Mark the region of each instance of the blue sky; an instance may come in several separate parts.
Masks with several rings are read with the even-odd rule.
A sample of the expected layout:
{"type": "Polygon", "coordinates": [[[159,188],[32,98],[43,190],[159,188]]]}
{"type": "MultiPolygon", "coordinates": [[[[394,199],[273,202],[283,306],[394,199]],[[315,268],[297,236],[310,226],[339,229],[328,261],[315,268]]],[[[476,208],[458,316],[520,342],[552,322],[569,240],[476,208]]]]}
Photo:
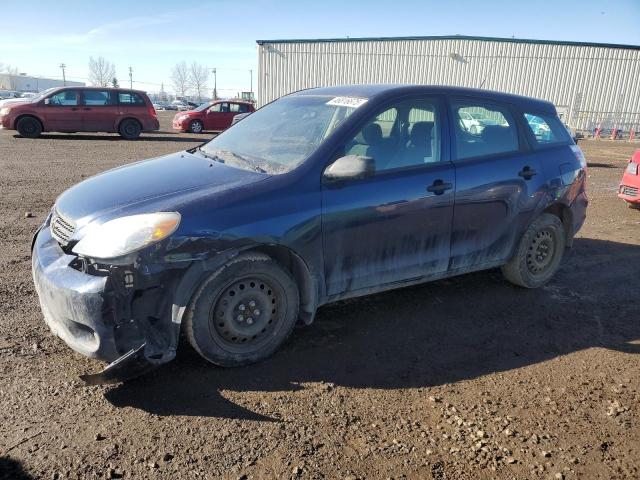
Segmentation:
{"type": "Polygon", "coordinates": [[[256,39],[361,37],[376,36],[469,35],[640,44],[640,0],[543,0],[529,1],[475,0],[471,1],[393,0],[380,1],[328,0],[317,1],[237,0],[112,1],[106,2],[30,0],[24,4],[11,2],[3,8],[3,24],[0,31],[0,63],[9,64],[28,74],[61,77],[60,62],[67,64],[67,78],[86,80],[89,56],[103,56],[116,65],[117,76],[122,84],[128,83],[128,67],[133,66],[135,87],[157,92],[164,81],[166,90],[171,90],[170,73],[173,65],[183,60],[217,68],[219,92],[230,95],[250,87],[249,69],[253,69],[255,89],[257,66],[256,39]]]}

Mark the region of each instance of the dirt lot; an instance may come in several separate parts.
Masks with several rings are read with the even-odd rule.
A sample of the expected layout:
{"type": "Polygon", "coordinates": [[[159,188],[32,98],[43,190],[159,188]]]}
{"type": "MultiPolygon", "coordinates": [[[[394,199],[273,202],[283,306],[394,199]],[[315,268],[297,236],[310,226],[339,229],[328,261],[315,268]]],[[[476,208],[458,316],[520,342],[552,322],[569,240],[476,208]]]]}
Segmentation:
{"type": "MultiPolygon", "coordinates": [[[[640,211],[631,210],[615,197],[616,186],[634,146],[626,142],[585,141],[582,145],[590,165],[590,204],[587,221],[556,280],[537,292],[518,289],[503,281],[498,270],[474,274],[324,307],[311,327],[297,330],[291,341],[270,360],[249,368],[225,370],[208,365],[184,344],[175,362],[147,376],[121,386],[86,387],[77,379],[80,373],[102,369],[102,364],[79,356],[50,334],[43,321],[30,276],[29,240],[60,192],[84,178],[111,167],[191,147],[208,137],[168,132],[144,136],[140,141],[128,142],[110,135],[49,135],[37,140],[15,138],[13,132],[0,132],[0,478],[425,478],[448,479],[533,478],[640,478],[640,211]]],[[[170,113],[161,117],[167,130],[170,113]]]]}

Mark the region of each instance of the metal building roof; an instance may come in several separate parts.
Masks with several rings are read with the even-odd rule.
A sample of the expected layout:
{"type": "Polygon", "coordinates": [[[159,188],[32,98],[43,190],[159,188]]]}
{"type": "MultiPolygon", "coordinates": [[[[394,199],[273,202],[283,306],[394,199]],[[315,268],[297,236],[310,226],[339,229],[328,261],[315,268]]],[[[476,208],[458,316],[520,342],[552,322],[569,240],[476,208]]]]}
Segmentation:
{"type": "Polygon", "coordinates": [[[263,40],[255,40],[258,45],[273,43],[324,43],[347,42],[384,41],[430,40],[465,40],[495,42],[532,44],[551,45],[563,45],[593,47],[640,50],[640,45],[633,45],[587,42],[547,40],[494,37],[474,36],[460,35],[451,35],[447,36],[420,36],[386,37],[333,38],[323,39],[285,39],[263,40]]]}

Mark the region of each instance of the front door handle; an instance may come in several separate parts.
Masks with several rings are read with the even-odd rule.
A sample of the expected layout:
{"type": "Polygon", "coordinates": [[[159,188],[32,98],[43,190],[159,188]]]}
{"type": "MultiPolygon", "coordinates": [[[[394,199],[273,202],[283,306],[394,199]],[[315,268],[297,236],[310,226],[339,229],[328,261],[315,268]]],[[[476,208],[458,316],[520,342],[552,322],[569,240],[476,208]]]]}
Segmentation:
{"type": "Polygon", "coordinates": [[[83,108],[84,111],[89,111],[92,109],[90,108],[83,108]]]}
{"type": "Polygon", "coordinates": [[[437,195],[440,195],[444,193],[444,192],[453,188],[453,184],[443,182],[443,180],[439,179],[438,179],[433,182],[433,184],[427,187],[427,191],[434,193],[437,195]]]}
{"type": "Polygon", "coordinates": [[[522,177],[526,180],[530,179],[537,174],[536,170],[529,167],[530,166],[525,166],[519,173],[518,171],[518,175],[522,177]]]}
{"type": "Polygon", "coordinates": [[[71,111],[78,111],[79,109],[77,107],[73,107],[72,106],[71,111]]]}

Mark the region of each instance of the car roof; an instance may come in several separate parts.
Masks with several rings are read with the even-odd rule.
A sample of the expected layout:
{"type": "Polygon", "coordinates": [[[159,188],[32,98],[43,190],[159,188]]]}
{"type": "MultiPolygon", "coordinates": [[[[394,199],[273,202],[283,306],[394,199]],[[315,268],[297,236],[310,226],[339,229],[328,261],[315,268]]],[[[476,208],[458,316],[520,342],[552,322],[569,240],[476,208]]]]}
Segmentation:
{"type": "Polygon", "coordinates": [[[212,104],[219,103],[225,103],[223,102],[230,103],[239,103],[252,105],[253,103],[249,101],[240,99],[219,99],[211,102],[212,104]]]}
{"type": "Polygon", "coordinates": [[[555,106],[549,101],[502,92],[482,89],[436,85],[394,84],[363,84],[359,85],[346,85],[306,89],[294,93],[291,95],[316,95],[339,96],[354,96],[372,99],[379,99],[406,94],[436,94],[452,96],[472,96],[494,101],[515,104],[524,109],[556,114],[555,106]]]}
{"type": "Polygon", "coordinates": [[[60,87],[56,88],[56,91],[71,90],[76,90],[80,89],[85,90],[97,90],[102,91],[107,90],[112,91],[133,92],[146,95],[145,91],[127,88],[119,87],[109,87],[87,86],[66,86],[64,87],[60,87]]]}

